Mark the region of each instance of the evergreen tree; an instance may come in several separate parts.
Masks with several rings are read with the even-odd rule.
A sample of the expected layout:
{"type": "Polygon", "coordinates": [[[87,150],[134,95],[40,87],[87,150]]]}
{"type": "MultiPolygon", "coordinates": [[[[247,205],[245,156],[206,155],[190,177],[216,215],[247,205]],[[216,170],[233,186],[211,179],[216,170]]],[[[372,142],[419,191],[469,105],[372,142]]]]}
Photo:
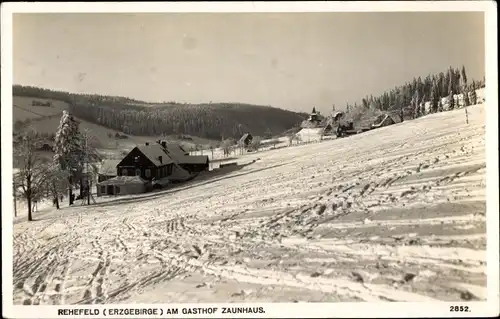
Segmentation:
{"type": "Polygon", "coordinates": [[[368,109],[369,107],[368,99],[367,98],[363,98],[362,101],[363,108],[368,109]]]}
{"type": "Polygon", "coordinates": [[[463,90],[463,94],[462,92],[463,98],[463,102],[465,107],[469,106],[470,105],[469,94],[469,90],[467,86],[468,85],[464,85],[463,90]]]}
{"type": "Polygon", "coordinates": [[[72,186],[76,184],[83,168],[84,156],[82,138],[79,129],[79,125],[71,114],[67,111],[63,111],[59,126],[56,133],[54,147],[54,156],[53,160],[55,165],[59,167],[61,171],[66,171],[69,175],[68,179],[69,183],[69,200],[72,205],[72,186]]]}
{"type": "Polygon", "coordinates": [[[445,81],[445,76],[443,72],[441,72],[437,78],[437,84],[436,91],[439,98],[447,96],[445,87],[447,84],[445,81]]]}
{"type": "Polygon", "coordinates": [[[431,87],[430,102],[431,103],[430,108],[431,113],[436,113],[438,110],[438,106],[439,98],[437,94],[437,85],[436,81],[434,81],[431,87]]]}
{"type": "Polygon", "coordinates": [[[471,101],[470,99],[471,105],[476,105],[477,103],[477,94],[475,89],[473,88],[471,91],[471,101]]]}
{"type": "Polygon", "coordinates": [[[460,71],[457,67],[454,72],[455,76],[456,88],[456,93],[461,92],[461,78],[460,71]]]}
{"type": "Polygon", "coordinates": [[[465,67],[463,64],[461,72],[461,76],[464,86],[467,86],[467,77],[465,67]]]}
{"type": "Polygon", "coordinates": [[[426,115],[425,102],[421,101],[423,102],[419,103],[419,116],[423,116],[426,115]]]}
{"type": "Polygon", "coordinates": [[[419,100],[419,94],[418,90],[416,90],[412,99],[412,103],[411,101],[413,112],[413,117],[414,119],[419,117],[420,116],[419,111],[419,104],[418,106],[419,100]]]}
{"type": "Polygon", "coordinates": [[[448,105],[449,103],[448,108],[449,110],[453,110],[455,107],[455,99],[453,93],[452,95],[452,91],[450,91],[450,93],[448,97],[448,105]]]}

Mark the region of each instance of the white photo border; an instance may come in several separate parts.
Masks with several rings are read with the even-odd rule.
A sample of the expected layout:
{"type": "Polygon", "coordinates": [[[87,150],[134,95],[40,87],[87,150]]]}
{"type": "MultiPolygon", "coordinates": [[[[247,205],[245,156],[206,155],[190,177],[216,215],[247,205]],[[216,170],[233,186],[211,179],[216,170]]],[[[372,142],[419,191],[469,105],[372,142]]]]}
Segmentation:
{"type": "MultiPolygon", "coordinates": [[[[499,312],[499,268],[498,141],[498,101],[497,26],[496,3],[492,1],[403,1],[345,2],[328,1],[306,2],[294,2],[163,2],[92,2],[1,3],[1,73],[2,77],[1,90],[1,127],[2,199],[2,280],[3,316],[15,318],[58,318],[58,309],[100,309],[101,317],[104,309],[109,309],[113,305],[104,305],[84,307],[70,306],[13,306],[13,272],[12,201],[7,199],[12,198],[12,169],[13,165],[12,152],[12,125],[12,83],[13,76],[12,53],[12,13],[75,12],[262,12],[386,12],[417,11],[421,12],[444,11],[452,12],[465,11],[485,12],[485,69],[487,105],[486,120],[487,201],[487,301],[460,303],[469,306],[473,311],[468,313],[450,312],[449,307],[458,303],[439,302],[435,303],[390,303],[386,302],[374,303],[324,303],[304,303],[218,304],[115,305],[115,308],[158,308],[213,307],[262,306],[266,309],[266,314],[214,314],[213,318],[230,317],[249,317],[272,318],[285,317],[292,318],[325,317],[470,317],[497,316],[499,312]]],[[[179,311],[179,315],[163,316],[167,318],[182,318],[211,317],[210,315],[186,315],[179,311]]],[[[69,317],[93,317],[87,315],[69,317]]]]}

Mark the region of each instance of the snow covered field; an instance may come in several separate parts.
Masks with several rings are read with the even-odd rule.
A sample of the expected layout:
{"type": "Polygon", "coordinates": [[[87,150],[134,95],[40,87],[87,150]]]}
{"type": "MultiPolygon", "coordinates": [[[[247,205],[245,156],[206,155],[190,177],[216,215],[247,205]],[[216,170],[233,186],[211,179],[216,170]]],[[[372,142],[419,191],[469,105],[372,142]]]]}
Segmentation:
{"type": "Polygon", "coordinates": [[[345,138],[245,155],[245,160],[259,159],[254,163],[227,175],[157,196],[108,205],[79,206],[42,214],[36,222],[15,221],[14,227],[14,304],[139,303],[255,301],[377,301],[486,300],[485,133],[484,105],[468,107],[469,125],[465,123],[464,109],[440,113],[345,138]]]}

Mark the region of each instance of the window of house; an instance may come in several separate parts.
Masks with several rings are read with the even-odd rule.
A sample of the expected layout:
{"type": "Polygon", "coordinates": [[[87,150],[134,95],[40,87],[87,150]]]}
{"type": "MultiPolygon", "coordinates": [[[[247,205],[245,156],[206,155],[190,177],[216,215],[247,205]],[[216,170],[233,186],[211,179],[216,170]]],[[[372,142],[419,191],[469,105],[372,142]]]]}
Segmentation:
{"type": "Polygon", "coordinates": [[[105,194],[106,192],[106,186],[101,186],[101,193],[105,194]]]}
{"type": "Polygon", "coordinates": [[[115,186],[115,190],[116,194],[119,194],[120,192],[120,187],[119,186],[115,186]]]}
{"type": "Polygon", "coordinates": [[[141,176],[141,169],[136,169],[135,172],[136,177],[137,176],[141,176]]]}
{"type": "Polygon", "coordinates": [[[148,178],[152,177],[151,176],[151,169],[146,169],[145,172],[145,176],[148,178]]]}
{"type": "Polygon", "coordinates": [[[122,176],[127,176],[128,174],[128,170],[127,169],[123,169],[122,172],[122,176]]]}

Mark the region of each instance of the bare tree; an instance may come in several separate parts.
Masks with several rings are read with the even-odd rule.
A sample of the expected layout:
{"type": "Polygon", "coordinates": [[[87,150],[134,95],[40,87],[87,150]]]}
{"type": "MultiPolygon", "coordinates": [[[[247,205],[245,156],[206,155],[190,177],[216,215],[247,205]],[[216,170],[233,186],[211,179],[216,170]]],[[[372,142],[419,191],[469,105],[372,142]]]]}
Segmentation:
{"type": "Polygon", "coordinates": [[[252,138],[251,145],[252,150],[257,151],[260,149],[262,143],[262,139],[258,136],[256,136],[252,138]]]}
{"type": "Polygon", "coordinates": [[[14,177],[13,184],[13,188],[14,210],[14,217],[17,217],[17,188],[15,179],[14,177]]]}
{"type": "MultiPolygon", "coordinates": [[[[82,185],[83,178],[80,179],[80,189],[85,188],[87,197],[87,204],[90,205],[91,189],[93,182],[97,180],[98,170],[97,163],[101,161],[101,156],[98,151],[97,148],[100,142],[96,137],[92,135],[90,129],[84,129],[82,133],[83,148],[84,154],[84,161],[83,165],[85,170],[85,178],[86,180],[85,185],[82,185]]],[[[58,181],[56,178],[56,182],[58,181]]]]}
{"type": "Polygon", "coordinates": [[[268,128],[267,128],[264,134],[265,134],[265,138],[268,139],[272,138],[272,131],[268,128]]]}
{"type": "Polygon", "coordinates": [[[211,158],[213,161],[214,155],[214,146],[211,144],[210,143],[209,149],[211,152],[211,158]]]}
{"type": "Polygon", "coordinates": [[[59,202],[60,197],[63,196],[69,186],[68,182],[69,176],[68,172],[60,170],[57,166],[52,164],[48,167],[46,179],[46,188],[49,192],[49,193],[52,198],[53,202],[56,206],[56,209],[60,209],[59,202]]]}
{"type": "Polygon", "coordinates": [[[43,189],[46,180],[47,170],[47,160],[44,160],[36,150],[41,146],[41,141],[33,129],[30,128],[18,137],[14,149],[14,156],[21,164],[19,171],[14,175],[14,179],[18,194],[27,202],[28,210],[28,221],[33,221],[32,217],[33,203],[37,202],[42,197],[43,189]]]}
{"type": "Polygon", "coordinates": [[[274,138],[272,141],[273,149],[277,147],[276,146],[279,141],[277,138],[274,138]]]}
{"type": "Polygon", "coordinates": [[[230,139],[226,139],[221,143],[221,147],[223,151],[224,155],[224,157],[228,156],[230,153],[232,148],[232,144],[233,144],[231,140],[230,139]]]}
{"type": "Polygon", "coordinates": [[[244,151],[245,147],[245,142],[243,140],[239,140],[237,143],[238,148],[240,152],[240,155],[242,155],[244,151]]]}
{"type": "Polygon", "coordinates": [[[289,143],[290,147],[293,143],[293,141],[296,141],[296,144],[300,144],[302,141],[302,139],[300,135],[296,134],[292,134],[294,133],[291,134],[287,136],[289,141],[289,143]]]}

